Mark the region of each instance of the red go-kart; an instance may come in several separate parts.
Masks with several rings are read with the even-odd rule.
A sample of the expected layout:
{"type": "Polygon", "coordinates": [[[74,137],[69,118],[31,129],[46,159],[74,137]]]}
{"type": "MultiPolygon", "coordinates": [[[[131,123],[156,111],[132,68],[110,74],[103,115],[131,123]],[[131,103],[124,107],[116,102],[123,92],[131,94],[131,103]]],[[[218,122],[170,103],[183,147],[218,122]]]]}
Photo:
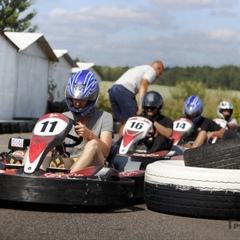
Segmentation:
{"type": "Polygon", "coordinates": [[[125,174],[121,174],[116,169],[112,167],[112,161],[117,152],[116,146],[113,146],[110,154],[106,161],[108,165],[104,167],[93,166],[71,174],[67,162],[67,154],[64,149],[71,146],[65,144],[65,139],[70,138],[75,141],[75,145],[79,144],[81,139],[75,138],[68,134],[74,123],[74,121],[59,113],[49,113],[40,118],[37,122],[33,130],[32,136],[28,139],[16,138],[11,138],[9,142],[9,152],[2,155],[0,163],[0,200],[15,202],[19,202],[43,204],[89,206],[99,206],[112,207],[117,206],[132,205],[136,199],[143,198],[143,190],[137,186],[138,182],[133,179],[138,177],[142,179],[141,184],[143,184],[143,171],[129,171],[125,174]],[[59,156],[65,161],[64,168],[50,167],[51,158],[47,155],[54,149],[58,152],[59,156]]]}

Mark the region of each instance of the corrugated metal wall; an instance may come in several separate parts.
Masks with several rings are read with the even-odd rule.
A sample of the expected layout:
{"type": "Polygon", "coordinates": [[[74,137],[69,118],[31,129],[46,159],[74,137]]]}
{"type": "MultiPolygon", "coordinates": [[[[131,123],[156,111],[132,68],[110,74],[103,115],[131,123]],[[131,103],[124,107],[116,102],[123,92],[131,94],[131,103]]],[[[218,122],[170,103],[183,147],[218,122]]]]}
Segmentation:
{"type": "Polygon", "coordinates": [[[0,99],[1,97],[0,104],[0,119],[3,120],[11,120],[13,117],[14,106],[14,102],[16,95],[15,91],[16,81],[16,64],[17,48],[13,48],[15,47],[9,43],[1,34],[0,37],[0,99]]]}
{"type": "Polygon", "coordinates": [[[48,58],[37,43],[34,43],[24,50],[18,53],[17,58],[17,78],[16,93],[14,113],[14,118],[38,118],[45,114],[47,104],[48,90],[49,59],[48,58]]]}
{"type": "Polygon", "coordinates": [[[64,56],[59,58],[59,62],[52,64],[50,68],[50,73],[51,73],[50,77],[50,81],[52,81],[54,85],[55,84],[56,84],[56,88],[54,89],[53,96],[53,100],[54,102],[58,101],[59,102],[65,99],[65,89],[68,81],[71,76],[71,72],[72,66],[65,60],[64,56]]]}

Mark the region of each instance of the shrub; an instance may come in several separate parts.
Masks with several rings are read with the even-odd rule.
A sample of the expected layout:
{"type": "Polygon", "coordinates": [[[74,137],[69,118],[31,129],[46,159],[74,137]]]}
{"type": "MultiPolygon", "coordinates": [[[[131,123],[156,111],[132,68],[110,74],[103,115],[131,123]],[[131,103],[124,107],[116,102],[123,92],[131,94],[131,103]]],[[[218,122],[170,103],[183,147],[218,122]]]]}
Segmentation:
{"type": "Polygon", "coordinates": [[[108,95],[106,93],[102,92],[100,92],[97,105],[97,108],[101,110],[106,111],[112,114],[113,113],[112,110],[110,102],[108,98],[108,95]]]}

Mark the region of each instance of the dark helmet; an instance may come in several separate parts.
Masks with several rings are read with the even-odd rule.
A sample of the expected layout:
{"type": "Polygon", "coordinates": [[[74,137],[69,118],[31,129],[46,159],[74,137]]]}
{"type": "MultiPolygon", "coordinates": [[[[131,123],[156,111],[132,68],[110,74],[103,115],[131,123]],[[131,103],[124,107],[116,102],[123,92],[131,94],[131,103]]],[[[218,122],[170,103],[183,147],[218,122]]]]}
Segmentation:
{"type": "Polygon", "coordinates": [[[70,111],[80,118],[86,116],[94,109],[97,102],[98,97],[99,93],[99,85],[97,80],[92,72],[88,70],[84,70],[77,72],[71,76],[73,77],[69,79],[66,89],[66,103],[70,111]],[[88,101],[84,108],[78,108],[74,107],[73,103],[73,99],[86,100],[88,101]]]}
{"type": "Polygon", "coordinates": [[[144,112],[149,108],[157,108],[159,113],[160,112],[161,112],[164,102],[162,97],[158,92],[154,91],[148,91],[144,96],[142,102],[142,107],[144,112]]]}

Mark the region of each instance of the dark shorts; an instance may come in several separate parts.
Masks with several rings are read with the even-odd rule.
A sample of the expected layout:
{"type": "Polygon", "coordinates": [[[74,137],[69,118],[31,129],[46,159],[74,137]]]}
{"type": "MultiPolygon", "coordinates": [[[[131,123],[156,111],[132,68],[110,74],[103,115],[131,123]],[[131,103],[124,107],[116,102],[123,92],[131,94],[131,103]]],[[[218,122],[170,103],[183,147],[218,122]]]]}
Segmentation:
{"type": "Polygon", "coordinates": [[[135,94],[130,91],[121,85],[116,85],[114,84],[108,92],[109,92],[109,98],[113,112],[114,116],[114,119],[118,121],[125,121],[129,118],[133,116],[136,116],[138,109],[137,103],[136,101],[135,94]]]}

